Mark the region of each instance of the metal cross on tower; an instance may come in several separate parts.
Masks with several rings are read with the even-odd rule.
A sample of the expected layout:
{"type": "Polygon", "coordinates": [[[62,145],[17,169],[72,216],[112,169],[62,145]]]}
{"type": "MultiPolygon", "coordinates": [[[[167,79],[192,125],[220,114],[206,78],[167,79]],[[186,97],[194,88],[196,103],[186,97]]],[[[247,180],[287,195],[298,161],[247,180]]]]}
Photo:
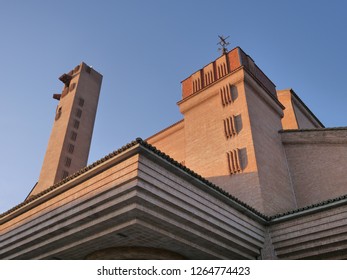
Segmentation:
{"type": "Polygon", "coordinates": [[[231,36],[227,36],[225,39],[223,35],[218,35],[218,36],[220,40],[221,41],[216,44],[221,46],[221,48],[218,48],[218,51],[222,51],[222,54],[226,54],[228,50],[226,47],[230,44],[230,43],[225,40],[227,39],[231,36]]]}

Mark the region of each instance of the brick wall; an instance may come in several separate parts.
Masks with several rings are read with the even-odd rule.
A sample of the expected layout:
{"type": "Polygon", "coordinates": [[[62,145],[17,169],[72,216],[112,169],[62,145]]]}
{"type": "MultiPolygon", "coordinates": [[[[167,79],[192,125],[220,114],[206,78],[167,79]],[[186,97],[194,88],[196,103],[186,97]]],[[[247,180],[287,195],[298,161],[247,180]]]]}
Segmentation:
{"type": "Polygon", "coordinates": [[[184,115],[185,145],[185,162],[187,166],[210,181],[221,187],[232,194],[261,211],[264,211],[259,185],[259,181],[248,114],[248,109],[245,96],[245,90],[243,82],[244,76],[244,70],[240,68],[231,74],[208,87],[198,94],[188,99],[179,102],[180,110],[184,115]],[[237,168],[230,166],[233,164],[232,160],[228,159],[228,153],[237,154],[237,168]],[[229,125],[232,118],[234,133],[228,134],[226,128],[226,120],[229,120],[229,125]]]}
{"type": "Polygon", "coordinates": [[[245,84],[246,88],[246,95],[252,134],[252,139],[255,150],[255,156],[258,168],[261,192],[264,205],[264,210],[266,214],[272,214],[287,211],[296,207],[295,199],[288,171],[285,155],[280,136],[277,132],[282,129],[281,118],[283,113],[280,105],[276,102],[256,83],[252,77],[247,75],[245,84]]]}
{"type": "Polygon", "coordinates": [[[347,129],[323,129],[319,130],[298,130],[282,132],[281,135],[285,150],[288,162],[292,180],[299,208],[305,206],[325,200],[343,195],[347,193],[347,177],[346,173],[347,159],[347,129]]]}
{"type": "Polygon", "coordinates": [[[290,91],[291,90],[280,90],[282,91],[277,91],[277,95],[278,99],[282,104],[285,108],[283,111],[284,115],[281,121],[283,129],[297,129],[299,128],[298,124],[294,110],[292,101],[292,97],[290,91]]]}
{"type": "Polygon", "coordinates": [[[171,157],[180,163],[184,165],[185,163],[185,137],[184,124],[184,120],[182,120],[161,131],[147,139],[146,141],[171,157]]]}
{"type": "Polygon", "coordinates": [[[316,128],[320,128],[324,127],[324,126],[295,93],[292,89],[281,90],[277,91],[277,96],[279,100],[285,107],[284,112],[284,116],[282,120],[283,129],[303,129],[316,128]]]}

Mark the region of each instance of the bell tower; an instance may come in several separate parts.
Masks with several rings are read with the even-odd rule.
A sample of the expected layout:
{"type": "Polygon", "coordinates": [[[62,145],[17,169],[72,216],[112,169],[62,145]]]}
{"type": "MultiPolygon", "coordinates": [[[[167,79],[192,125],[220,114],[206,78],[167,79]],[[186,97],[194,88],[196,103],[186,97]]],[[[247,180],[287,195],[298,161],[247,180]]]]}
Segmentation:
{"type": "Polygon", "coordinates": [[[64,86],[61,94],[54,94],[53,98],[59,101],[56,109],[54,122],[43,163],[38,182],[30,193],[28,197],[36,194],[51,186],[82,168],[86,166],[88,158],[100,91],[103,76],[89,66],[82,62],[68,73],[60,76],[59,80],[63,82],[64,86]]]}
{"type": "Polygon", "coordinates": [[[222,55],[214,61],[205,66],[182,81],[182,100],[177,103],[184,118],[184,164],[188,167],[223,189],[262,212],[269,215],[295,208],[296,204],[283,148],[279,133],[282,128],[283,106],[278,100],[275,86],[272,82],[246,53],[239,46],[227,52],[222,42],[223,51],[222,55]]]}

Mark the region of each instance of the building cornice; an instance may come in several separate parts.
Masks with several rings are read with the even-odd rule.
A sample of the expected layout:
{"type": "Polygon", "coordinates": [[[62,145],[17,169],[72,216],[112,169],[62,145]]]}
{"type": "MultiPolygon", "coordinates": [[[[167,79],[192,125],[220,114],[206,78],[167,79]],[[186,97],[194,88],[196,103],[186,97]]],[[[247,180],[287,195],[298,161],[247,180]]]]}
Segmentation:
{"type": "MultiPolygon", "coordinates": [[[[222,77],[208,85],[188,96],[177,102],[177,105],[180,106],[190,100],[197,96],[201,96],[203,91],[204,92],[213,87],[217,84],[220,84],[231,76],[237,74],[239,75],[234,79],[236,80],[231,81],[231,84],[235,85],[243,81],[243,76],[240,71],[245,68],[242,66],[240,66],[226,75],[222,77]]],[[[203,100],[209,99],[210,98],[218,94],[218,91],[216,91],[211,94],[207,96],[202,96],[203,100]]]]}
{"type": "Polygon", "coordinates": [[[281,134],[282,143],[287,144],[347,144],[347,127],[338,127],[336,128],[328,128],[306,129],[298,129],[282,130],[278,132],[281,134]]]}

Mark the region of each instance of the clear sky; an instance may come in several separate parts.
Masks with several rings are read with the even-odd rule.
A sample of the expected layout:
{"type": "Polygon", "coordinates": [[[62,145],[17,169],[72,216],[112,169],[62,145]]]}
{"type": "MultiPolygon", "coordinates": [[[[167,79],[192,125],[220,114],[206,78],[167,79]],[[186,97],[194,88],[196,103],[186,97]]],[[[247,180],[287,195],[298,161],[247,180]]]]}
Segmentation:
{"type": "Polygon", "coordinates": [[[176,104],[181,98],[181,81],[219,56],[217,49],[218,35],[230,36],[230,48],[240,46],[276,85],[278,89],[292,88],[323,123],[326,127],[347,126],[346,110],[347,94],[345,83],[347,79],[347,1],[328,0],[324,1],[294,0],[286,1],[272,0],[253,1],[189,0],[161,1],[157,0],[91,1],[62,0],[56,1],[0,0],[0,127],[1,131],[0,144],[0,214],[23,201],[38,179],[53,122],[57,101],[51,98],[53,93],[60,93],[63,85],[57,78],[83,61],[92,66],[104,76],[89,161],[90,163],[98,159],[138,137],[146,138],[182,118],[176,104]]]}

